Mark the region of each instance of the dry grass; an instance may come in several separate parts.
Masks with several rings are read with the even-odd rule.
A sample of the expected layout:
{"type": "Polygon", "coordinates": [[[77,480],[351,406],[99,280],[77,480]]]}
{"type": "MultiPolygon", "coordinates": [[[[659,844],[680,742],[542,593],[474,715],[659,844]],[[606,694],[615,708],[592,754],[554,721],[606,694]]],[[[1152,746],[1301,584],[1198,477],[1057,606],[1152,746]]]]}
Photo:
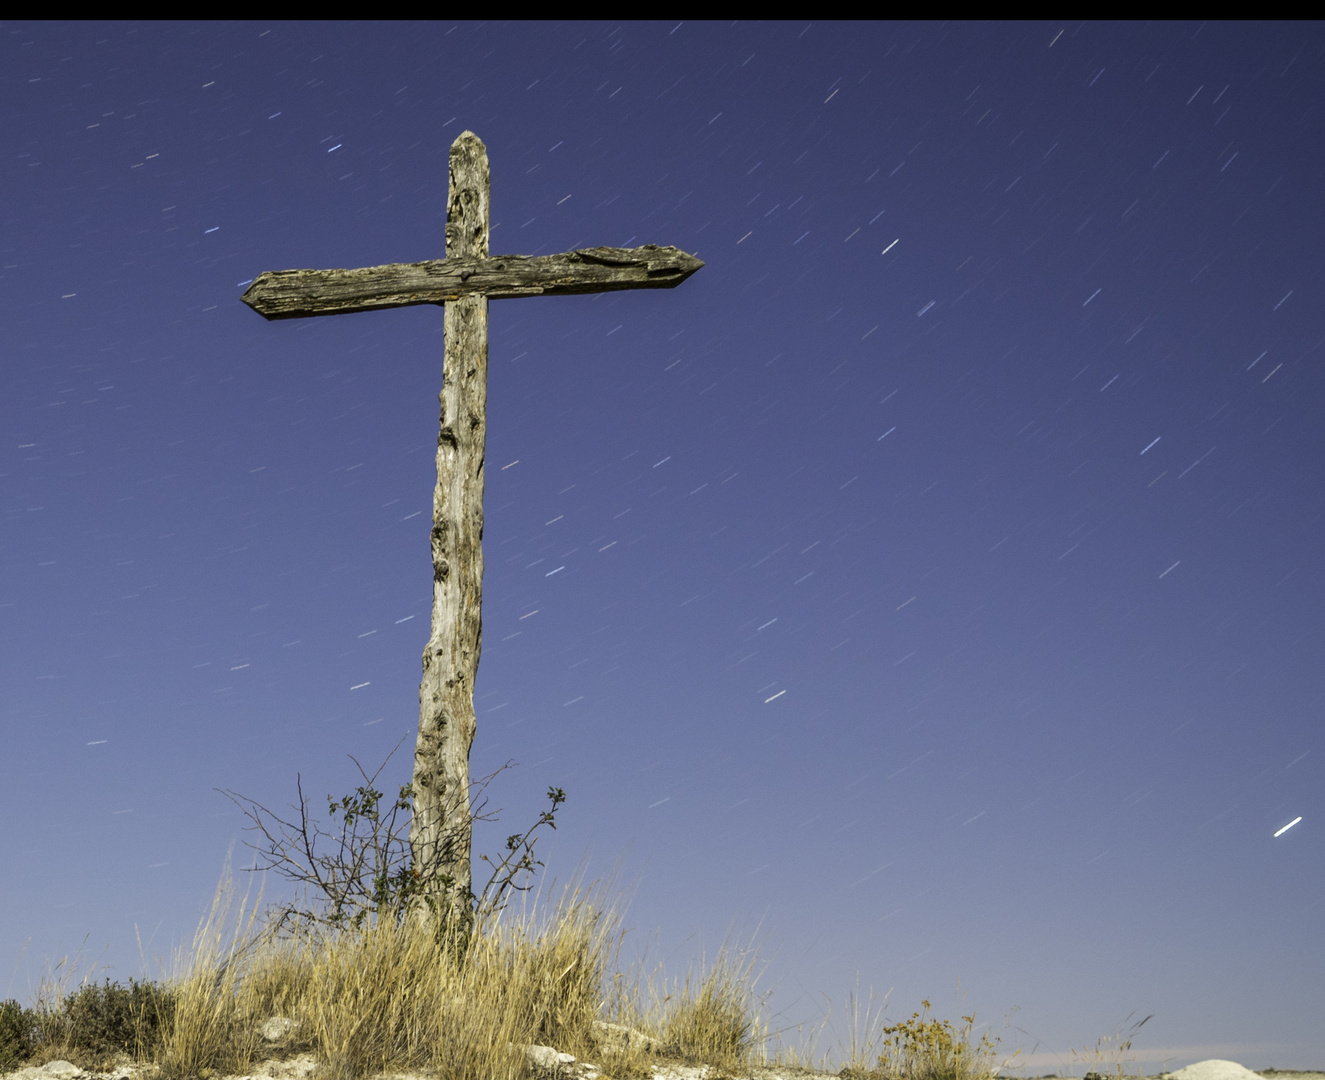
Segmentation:
{"type": "MultiPolygon", "coordinates": [[[[1108,1070],[1112,1069],[1112,1075],[1119,1077],[1126,1076],[1123,1065],[1122,1055],[1131,1049],[1133,1038],[1140,1029],[1152,1016],[1147,1017],[1131,1025],[1125,1034],[1120,1030],[1113,1035],[1098,1040],[1095,1049],[1079,1052],[1072,1050],[1072,1056],[1087,1067],[1087,1075],[1105,1076],[1110,1074],[1108,1070]]],[[[1121,1024],[1125,1025],[1131,1018],[1130,1014],[1121,1024]]]]}
{"type": "MultiPolygon", "coordinates": [[[[779,1037],[768,1032],[754,994],[754,952],[727,948],[678,984],[667,984],[658,972],[642,989],[638,975],[618,969],[621,936],[619,914],[593,890],[567,889],[556,903],[532,902],[518,915],[508,909],[480,922],[467,945],[411,920],[382,919],[359,928],[316,927],[281,937],[264,928],[251,906],[223,886],[188,951],[180,953],[160,984],[134,984],[133,992],[86,983],[71,995],[57,977],[44,984],[35,1010],[0,1005],[0,1070],[62,1057],[90,1070],[131,1059],[156,1064],[161,1080],[204,1080],[247,1072],[257,1057],[311,1052],[319,1064],[319,1080],[356,1080],[376,1073],[414,1071],[446,1080],[528,1080],[536,1071],[523,1047],[540,1044],[596,1063],[607,1078],[648,1078],[662,1061],[709,1066],[709,1076],[737,1076],[760,1064],[816,1068],[806,1048],[769,1050],[779,1037]],[[276,1017],[288,1022],[279,1040],[264,1040],[262,1027],[276,1017]]],[[[848,1009],[851,1031],[840,1050],[847,1080],[987,1080],[994,1075],[994,1044],[987,1035],[971,1044],[972,1016],[960,1030],[917,1013],[904,1023],[885,1027],[871,1000],[863,1015],[854,996],[848,1009]]]]}
{"type": "Polygon", "coordinates": [[[211,1071],[231,1073],[244,1071],[251,1062],[261,1038],[253,1023],[259,1018],[246,978],[250,965],[260,961],[261,940],[257,933],[257,905],[241,902],[232,928],[230,915],[235,895],[227,877],[217,892],[210,912],[197,929],[191,951],[178,953],[174,960],[175,976],[165,981],[172,993],[173,1013],[170,1023],[163,1025],[156,1055],[164,1078],[194,1078],[211,1071]]]}
{"type": "Polygon", "coordinates": [[[224,911],[200,930],[187,970],[170,984],[177,988],[174,1023],[160,1047],[159,1062],[166,1080],[244,1071],[261,1043],[261,1024],[277,1016],[292,1022],[284,1050],[312,1050],[327,1080],[347,1080],[385,1070],[425,1069],[456,1080],[516,1080],[529,1072],[522,1044],[551,1045],[580,1057],[596,1050],[593,1027],[607,965],[614,957],[614,920],[582,894],[570,893],[545,917],[493,916],[464,948],[458,940],[413,920],[383,919],[356,929],[315,927],[283,939],[242,924],[223,944],[224,911]]]}
{"type": "MultiPolygon", "coordinates": [[[[679,983],[668,983],[659,968],[642,990],[635,971],[614,978],[614,992],[604,1011],[613,1022],[648,1035],[654,1057],[690,1065],[705,1065],[727,1076],[768,1060],[764,1052],[766,1030],[758,1019],[758,1005],[754,993],[755,952],[724,946],[711,965],[703,961],[679,983]]],[[[632,1075],[649,1075],[650,1055],[638,1055],[623,1072],[632,1075]]]]}

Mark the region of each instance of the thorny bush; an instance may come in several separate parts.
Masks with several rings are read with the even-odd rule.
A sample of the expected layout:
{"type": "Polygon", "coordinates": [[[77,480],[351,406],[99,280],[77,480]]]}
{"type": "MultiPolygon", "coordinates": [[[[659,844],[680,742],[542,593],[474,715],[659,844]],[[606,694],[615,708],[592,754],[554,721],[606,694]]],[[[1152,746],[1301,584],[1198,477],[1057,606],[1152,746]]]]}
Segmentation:
{"type": "MultiPolygon", "coordinates": [[[[312,816],[298,776],[296,820],[285,820],[254,800],[228,790],[223,791],[253,823],[248,830],[261,833],[262,843],[248,844],[260,857],[253,870],[273,870],[319,897],[312,905],[297,900],[279,906],[271,913],[274,931],[310,925],[357,929],[383,918],[400,922],[417,903],[427,903],[439,918],[439,933],[447,932],[446,913],[438,910],[434,898],[438,892],[449,893],[456,883],[448,874],[429,878],[414,866],[409,840],[415,793],[413,784],[400,785],[396,799],[389,801],[376,783],[399,744],[371,776],[351,757],[365,782],[343,798],[327,797],[329,818],[340,823],[338,832],[325,832],[312,816]]],[[[504,909],[512,891],[526,892],[534,886],[530,879],[542,862],[533,856],[539,828],[556,828],[556,812],[567,797],[561,788],[548,787],[549,806],[527,830],[507,836],[504,854],[494,860],[481,855],[493,872],[478,895],[468,888],[464,897],[459,930],[462,944],[468,941],[476,920],[504,909]]],[[[485,812],[487,799],[471,800],[470,822],[495,820],[499,811],[485,812]]],[[[472,795],[479,796],[497,775],[516,764],[510,761],[471,786],[472,795]]]]}

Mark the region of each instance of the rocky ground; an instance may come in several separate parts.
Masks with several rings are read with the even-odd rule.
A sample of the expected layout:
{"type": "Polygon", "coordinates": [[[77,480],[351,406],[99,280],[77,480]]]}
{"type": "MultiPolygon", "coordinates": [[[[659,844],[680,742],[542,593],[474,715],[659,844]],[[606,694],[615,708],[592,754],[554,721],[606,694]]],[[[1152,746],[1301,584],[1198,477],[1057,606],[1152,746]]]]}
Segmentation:
{"type": "MultiPolygon", "coordinates": [[[[122,1066],[110,1072],[86,1071],[68,1061],[58,1060],[0,1075],[0,1080],[155,1080],[156,1066],[133,1064],[126,1058],[122,1066]]],[[[599,1067],[547,1046],[532,1045],[523,1047],[533,1073],[544,1080],[599,1080],[602,1074],[599,1067]]],[[[278,1054],[254,1064],[250,1071],[240,1076],[209,1077],[208,1080],[310,1080],[317,1071],[317,1061],[312,1053],[278,1054]]],[[[594,1021],[595,1034],[601,1046],[621,1050],[630,1045],[642,1047],[646,1052],[654,1052],[654,1040],[641,1032],[619,1024],[594,1021]]],[[[653,1069],[654,1080],[708,1080],[711,1073],[715,1080],[721,1074],[702,1066],[697,1067],[658,1057],[653,1069]]],[[[839,1080],[836,1076],[788,1066],[773,1068],[756,1068],[746,1071],[738,1080],[839,1080]]],[[[264,1022],[260,1030],[263,1039],[274,1048],[283,1042],[292,1029],[291,1020],[277,1017],[264,1022]]],[[[382,1073],[366,1080],[436,1080],[431,1076],[409,1073],[382,1073]]],[[[1216,1078],[1193,1078],[1197,1080],[1220,1080],[1216,1078]]]]}
{"type": "MultiPolygon", "coordinates": [[[[43,1066],[31,1067],[0,1076],[0,1080],[151,1080],[155,1067],[128,1064],[111,1072],[87,1072],[66,1061],[53,1061],[43,1066]]],[[[310,1080],[318,1065],[312,1054],[302,1054],[283,1060],[271,1059],[254,1065],[250,1072],[238,1077],[218,1077],[213,1080],[310,1080]]],[[[548,1047],[530,1047],[532,1052],[544,1051],[548,1061],[536,1070],[550,1080],[597,1080],[600,1074],[595,1065],[579,1062],[548,1047]]],[[[831,1076],[790,1067],[753,1069],[741,1080],[837,1080],[831,1076]]],[[[660,1062],[654,1068],[654,1080],[707,1080],[709,1068],[660,1062]]],[[[384,1073],[369,1080],[434,1080],[424,1075],[384,1073]]]]}
{"type": "MultiPolygon", "coordinates": [[[[1171,1073],[1132,1078],[1128,1080],[1325,1080],[1325,1071],[1267,1070],[1257,1073],[1233,1062],[1210,1060],[1171,1073]]],[[[66,1061],[53,1061],[44,1065],[26,1068],[0,1076],[0,1080],[152,1080],[155,1067],[128,1064],[109,1072],[88,1072],[66,1061]]],[[[551,1080],[597,1080],[601,1073],[593,1063],[581,1062],[550,1047],[530,1046],[526,1051],[537,1073],[551,1080]]],[[[313,1055],[306,1053],[282,1059],[273,1058],[256,1064],[250,1072],[237,1077],[218,1077],[213,1080],[310,1080],[318,1067],[313,1055]]],[[[787,1066],[750,1069],[736,1080],[838,1080],[835,1076],[787,1066]]],[[[659,1061],[654,1068],[654,1080],[707,1080],[711,1070],[675,1062],[659,1061]]],[[[424,1075],[384,1073],[369,1080],[434,1080],[424,1075]]],[[[1041,1077],[1036,1080],[1055,1080],[1050,1077],[1041,1077]]]]}

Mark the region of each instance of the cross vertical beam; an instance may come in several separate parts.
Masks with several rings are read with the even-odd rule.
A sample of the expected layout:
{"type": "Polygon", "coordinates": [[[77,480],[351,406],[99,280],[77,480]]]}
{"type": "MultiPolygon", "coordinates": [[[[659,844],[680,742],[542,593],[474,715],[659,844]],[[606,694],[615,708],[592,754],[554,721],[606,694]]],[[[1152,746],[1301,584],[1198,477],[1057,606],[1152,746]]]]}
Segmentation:
{"type": "MultiPolygon", "coordinates": [[[[413,868],[423,885],[430,908],[440,905],[454,913],[467,911],[471,879],[471,818],[469,792],[469,755],[476,729],[473,694],[481,647],[482,546],[488,340],[488,297],[477,293],[444,303],[444,364],[431,535],[433,594],[430,637],[423,652],[419,727],[413,767],[414,803],[410,837],[413,868]]],[[[488,257],[490,173],[485,145],[472,132],[464,132],[450,149],[446,257],[488,257]]]]}

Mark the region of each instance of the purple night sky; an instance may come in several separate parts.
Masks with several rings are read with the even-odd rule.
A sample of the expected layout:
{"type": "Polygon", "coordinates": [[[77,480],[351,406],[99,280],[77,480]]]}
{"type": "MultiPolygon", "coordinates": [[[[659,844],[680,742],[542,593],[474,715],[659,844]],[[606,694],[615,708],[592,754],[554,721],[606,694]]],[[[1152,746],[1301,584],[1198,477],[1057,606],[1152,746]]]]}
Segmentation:
{"type": "Polygon", "coordinates": [[[484,139],[492,162],[493,254],[671,243],[708,264],[676,290],[492,302],[483,641],[473,775],[518,761],[489,791],[502,819],[475,832],[476,855],[533,821],[551,784],[569,797],[541,851],[549,879],[618,874],[630,898],[624,955],[662,960],[673,977],[728,938],[760,943],[774,1027],[812,1021],[872,987],[903,1020],[928,996],[940,1018],[972,1010],[1037,1072],[1085,1070],[1070,1054],[1149,1014],[1131,1052],[1143,1072],[1218,1056],[1256,1068],[1325,1068],[1325,746],[1325,484],[1325,31],[1320,24],[6,24],[0,37],[1,644],[0,996],[29,1000],[45,965],[75,951],[111,979],[158,973],[151,959],[190,939],[227,860],[246,866],[244,818],[218,787],[270,804],[346,791],[408,734],[385,780],[407,781],[430,599],[429,523],[443,351],[441,310],[425,307],[268,324],[238,300],[259,271],[422,260],[443,255],[448,146],[467,127],[484,139]]]}

